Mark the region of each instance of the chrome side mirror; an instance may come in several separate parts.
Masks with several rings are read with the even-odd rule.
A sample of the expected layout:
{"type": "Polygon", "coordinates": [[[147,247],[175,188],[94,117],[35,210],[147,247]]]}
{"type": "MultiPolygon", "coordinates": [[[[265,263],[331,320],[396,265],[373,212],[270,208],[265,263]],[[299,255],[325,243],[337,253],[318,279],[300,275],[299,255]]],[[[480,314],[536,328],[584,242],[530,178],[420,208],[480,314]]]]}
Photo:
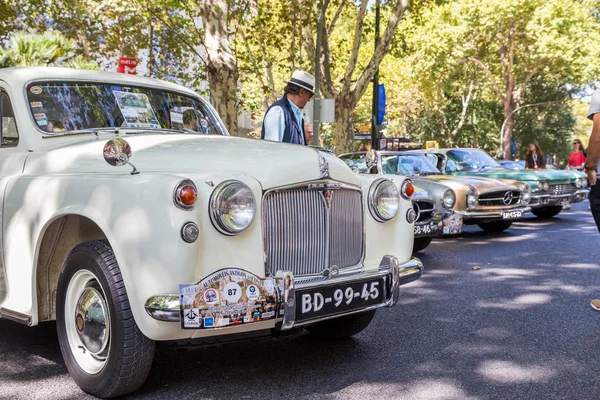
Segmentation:
{"type": "Polygon", "coordinates": [[[365,160],[367,167],[371,168],[372,167],[377,165],[377,154],[375,150],[373,148],[366,153],[365,160]]]}
{"type": "Polygon", "coordinates": [[[103,155],[105,160],[109,165],[116,166],[122,166],[126,164],[130,165],[134,170],[130,173],[133,175],[139,173],[134,165],[128,162],[132,155],[132,150],[130,145],[125,139],[121,138],[115,138],[109,140],[104,146],[103,151],[103,155]]]}

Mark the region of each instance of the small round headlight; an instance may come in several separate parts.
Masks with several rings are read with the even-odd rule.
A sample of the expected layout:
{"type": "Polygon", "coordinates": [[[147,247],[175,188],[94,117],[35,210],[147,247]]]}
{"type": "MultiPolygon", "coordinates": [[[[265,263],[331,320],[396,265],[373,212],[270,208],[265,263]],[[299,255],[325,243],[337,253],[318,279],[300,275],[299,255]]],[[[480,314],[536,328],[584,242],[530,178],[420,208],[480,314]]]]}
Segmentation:
{"type": "Polygon", "coordinates": [[[403,197],[407,199],[411,199],[409,198],[414,194],[415,190],[411,180],[409,179],[405,179],[401,186],[401,188],[400,192],[403,197]]]}
{"type": "Polygon", "coordinates": [[[411,224],[415,222],[417,219],[418,215],[414,209],[413,208],[409,208],[411,209],[407,210],[407,214],[406,219],[407,217],[407,222],[411,224]]]}
{"type": "Polygon", "coordinates": [[[190,210],[194,209],[197,198],[197,189],[193,181],[186,179],[178,183],[175,188],[174,193],[174,202],[177,207],[184,210],[190,210]]]}
{"type": "Polygon", "coordinates": [[[478,197],[477,190],[473,187],[471,185],[467,191],[467,208],[470,209],[475,209],[477,205],[478,199],[478,197]]]}
{"type": "Polygon", "coordinates": [[[531,188],[528,184],[524,184],[523,189],[522,187],[521,203],[524,205],[530,204],[529,203],[531,199],[531,188]]]}
{"type": "Polygon", "coordinates": [[[192,243],[196,241],[199,235],[199,229],[197,225],[193,222],[188,222],[183,225],[181,232],[182,239],[187,243],[192,243]]]}
{"type": "Polygon", "coordinates": [[[249,227],[253,222],[256,212],[255,198],[250,188],[242,182],[233,180],[223,182],[217,186],[211,195],[210,202],[209,213],[213,224],[218,231],[226,235],[235,235],[240,233],[249,227]]]}
{"type": "Polygon", "coordinates": [[[444,207],[449,210],[452,209],[456,201],[456,197],[455,192],[451,189],[446,189],[443,194],[442,197],[442,202],[444,207]]]}
{"type": "Polygon", "coordinates": [[[385,222],[390,220],[398,213],[400,196],[398,189],[394,183],[387,179],[377,179],[371,186],[369,191],[368,202],[369,208],[373,218],[379,222],[385,222]]]}
{"type": "Polygon", "coordinates": [[[549,189],[549,185],[548,181],[542,181],[541,184],[541,189],[544,191],[548,191],[549,189]]]}

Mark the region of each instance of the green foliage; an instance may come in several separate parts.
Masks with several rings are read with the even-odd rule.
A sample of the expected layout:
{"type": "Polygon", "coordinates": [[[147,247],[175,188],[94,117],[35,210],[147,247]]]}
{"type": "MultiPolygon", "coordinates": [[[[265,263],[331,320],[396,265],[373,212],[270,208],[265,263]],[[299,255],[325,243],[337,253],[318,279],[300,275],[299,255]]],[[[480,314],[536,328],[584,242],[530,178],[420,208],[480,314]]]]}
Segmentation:
{"type": "Polygon", "coordinates": [[[98,69],[97,65],[89,62],[82,57],[75,55],[76,43],[57,32],[47,32],[41,35],[37,35],[24,32],[16,32],[11,36],[6,48],[0,48],[0,68],[26,66],[64,66],[72,68],[98,69]]]}

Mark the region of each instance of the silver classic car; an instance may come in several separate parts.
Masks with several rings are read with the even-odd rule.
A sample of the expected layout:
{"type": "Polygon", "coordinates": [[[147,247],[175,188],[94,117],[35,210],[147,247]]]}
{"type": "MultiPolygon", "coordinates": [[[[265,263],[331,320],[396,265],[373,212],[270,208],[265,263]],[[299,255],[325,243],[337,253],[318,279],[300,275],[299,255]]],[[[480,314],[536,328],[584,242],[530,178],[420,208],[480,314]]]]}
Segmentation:
{"type": "Polygon", "coordinates": [[[443,184],[419,178],[428,175],[424,167],[420,169],[412,161],[416,158],[408,158],[400,153],[391,151],[376,151],[341,154],[339,157],[343,160],[356,172],[363,174],[372,174],[381,172],[381,176],[410,176],[415,188],[415,192],[412,196],[413,207],[417,216],[414,227],[414,233],[415,237],[413,251],[417,252],[423,250],[431,243],[433,238],[448,235],[460,234],[462,228],[463,220],[461,215],[454,213],[453,208],[456,202],[456,195],[453,189],[443,184]]]}

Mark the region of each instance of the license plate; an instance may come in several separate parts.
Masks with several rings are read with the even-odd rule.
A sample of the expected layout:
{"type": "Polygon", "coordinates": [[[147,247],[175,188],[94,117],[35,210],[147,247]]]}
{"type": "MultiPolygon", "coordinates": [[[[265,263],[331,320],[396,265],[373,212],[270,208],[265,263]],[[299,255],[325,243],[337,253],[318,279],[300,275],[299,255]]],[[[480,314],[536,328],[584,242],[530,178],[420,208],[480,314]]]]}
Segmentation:
{"type": "Polygon", "coordinates": [[[379,278],[371,280],[350,283],[338,285],[334,285],[297,291],[296,296],[296,321],[304,321],[328,315],[334,315],[364,308],[370,306],[384,303],[385,279],[379,278]]]}
{"type": "Polygon", "coordinates": [[[508,212],[503,212],[502,215],[503,220],[508,220],[521,218],[522,214],[522,211],[506,211],[508,212]]]}
{"type": "Polygon", "coordinates": [[[432,231],[432,229],[430,225],[428,224],[424,225],[415,225],[414,228],[414,234],[417,235],[423,235],[430,234],[432,231]]]}

